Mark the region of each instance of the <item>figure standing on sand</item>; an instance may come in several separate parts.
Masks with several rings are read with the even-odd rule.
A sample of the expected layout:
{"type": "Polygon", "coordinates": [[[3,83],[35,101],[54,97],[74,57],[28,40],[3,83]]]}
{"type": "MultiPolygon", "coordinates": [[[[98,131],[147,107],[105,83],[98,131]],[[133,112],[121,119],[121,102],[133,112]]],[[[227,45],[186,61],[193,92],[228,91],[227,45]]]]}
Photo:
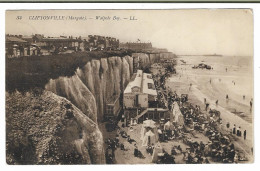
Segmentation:
{"type": "Polygon", "coordinates": [[[227,69],[226,67],[226,71],[227,73],[227,69]]]}
{"type": "Polygon", "coordinates": [[[211,77],[210,79],[210,85],[211,83],[211,77]]]}
{"type": "Polygon", "coordinates": [[[206,103],[206,107],[205,109],[207,112],[208,106],[209,108],[209,103],[206,103]]]}
{"type": "Polygon", "coordinates": [[[243,95],[243,100],[245,100],[245,95],[243,95]]]}
{"type": "Polygon", "coordinates": [[[237,134],[236,132],[237,136],[238,136],[242,135],[240,133],[240,128],[241,127],[237,128],[237,134]]]}
{"type": "Polygon", "coordinates": [[[218,106],[218,100],[216,100],[216,106],[218,106]]]}
{"type": "Polygon", "coordinates": [[[253,100],[252,98],[250,101],[250,110],[252,110],[253,100]]]}
{"type": "Polygon", "coordinates": [[[246,140],[246,130],[244,130],[244,140],[246,140]]]}
{"type": "Polygon", "coordinates": [[[236,134],[236,125],[234,123],[233,130],[233,134],[236,134]]]}
{"type": "Polygon", "coordinates": [[[204,104],[206,104],[206,98],[204,98],[204,104]]]}
{"type": "Polygon", "coordinates": [[[230,127],[230,123],[228,122],[227,121],[226,127],[229,128],[230,127]]]}
{"type": "Polygon", "coordinates": [[[227,101],[229,98],[227,93],[226,98],[227,101]]]}

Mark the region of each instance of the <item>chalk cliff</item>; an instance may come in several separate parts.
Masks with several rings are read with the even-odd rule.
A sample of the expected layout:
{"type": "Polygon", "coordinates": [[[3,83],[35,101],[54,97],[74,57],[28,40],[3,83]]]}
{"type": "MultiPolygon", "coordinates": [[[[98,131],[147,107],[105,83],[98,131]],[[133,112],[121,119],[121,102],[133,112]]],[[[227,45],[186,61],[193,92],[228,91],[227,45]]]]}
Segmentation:
{"type": "Polygon", "coordinates": [[[7,128],[7,138],[10,132],[19,132],[22,127],[21,137],[13,134],[8,138],[8,142],[14,139],[13,143],[19,143],[13,146],[8,146],[9,154],[11,159],[8,163],[23,163],[22,160],[30,158],[31,164],[44,163],[42,164],[75,163],[84,163],[101,164],[105,162],[103,144],[103,137],[98,127],[98,123],[103,120],[105,113],[105,106],[108,99],[114,95],[118,95],[123,92],[130,79],[133,74],[133,70],[136,57],[138,57],[141,67],[146,67],[157,61],[165,55],[162,54],[153,54],[135,53],[131,56],[120,57],[116,56],[106,58],[94,59],[90,60],[83,66],[76,69],[74,75],[70,76],[61,76],[54,79],[50,79],[46,85],[43,94],[34,97],[33,93],[28,92],[24,95],[16,92],[11,94],[7,97],[7,115],[11,123],[7,128]],[[12,126],[19,119],[23,120],[24,124],[21,128],[12,126]],[[20,157],[16,158],[11,155],[18,149],[20,157]],[[31,143],[35,149],[30,149],[31,143]],[[31,159],[30,156],[35,156],[35,159],[31,159]],[[17,118],[14,121],[11,117],[17,118]],[[26,151],[31,151],[28,155],[26,151]],[[55,153],[53,150],[60,151],[55,153]],[[34,108],[35,105],[39,107],[34,108]],[[31,128],[35,128],[33,131],[31,128]]]}

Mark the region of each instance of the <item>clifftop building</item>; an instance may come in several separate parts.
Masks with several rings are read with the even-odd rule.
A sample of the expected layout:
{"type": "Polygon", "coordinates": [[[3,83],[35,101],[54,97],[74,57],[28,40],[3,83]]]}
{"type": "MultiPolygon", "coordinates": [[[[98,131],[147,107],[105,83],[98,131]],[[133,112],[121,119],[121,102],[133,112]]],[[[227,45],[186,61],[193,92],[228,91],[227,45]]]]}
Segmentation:
{"type": "Polygon", "coordinates": [[[141,43],[137,42],[129,42],[125,43],[121,43],[119,44],[119,48],[127,49],[136,50],[148,50],[153,48],[152,45],[152,43],[143,43],[139,42],[141,43]]]}

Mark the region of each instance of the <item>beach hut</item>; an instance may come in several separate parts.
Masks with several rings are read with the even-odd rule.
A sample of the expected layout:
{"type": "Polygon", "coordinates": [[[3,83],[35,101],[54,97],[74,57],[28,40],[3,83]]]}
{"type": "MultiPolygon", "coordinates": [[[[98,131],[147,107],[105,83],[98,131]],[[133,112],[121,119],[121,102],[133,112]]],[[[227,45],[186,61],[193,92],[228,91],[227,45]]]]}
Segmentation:
{"type": "Polygon", "coordinates": [[[157,140],[155,135],[150,129],[149,131],[145,133],[145,135],[143,139],[142,146],[146,146],[154,144],[156,144],[157,140]]]}
{"type": "Polygon", "coordinates": [[[159,154],[163,153],[163,149],[160,143],[158,142],[155,146],[153,151],[152,158],[152,162],[155,163],[157,162],[158,158],[158,154],[159,154]]]}
{"type": "Polygon", "coordinates": [[[173,105],[172,108],[172,115],[170,117],[170,121],[172,121],[176,123],[178,125],[183,126],[184,124],[184,119],[179,107],[178,103],[176,101],[171,105],[173,105]]]}

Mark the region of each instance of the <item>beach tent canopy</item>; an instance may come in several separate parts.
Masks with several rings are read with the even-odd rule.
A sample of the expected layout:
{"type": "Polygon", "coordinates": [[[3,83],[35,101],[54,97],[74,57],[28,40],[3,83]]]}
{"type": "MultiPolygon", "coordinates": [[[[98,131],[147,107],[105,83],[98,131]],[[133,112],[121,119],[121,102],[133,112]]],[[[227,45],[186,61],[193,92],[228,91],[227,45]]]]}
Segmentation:
{"type": "Polygon", "coordinates": [[[154,121],[150,120],[146,120],[145,122],[144,120],[141,130],[141,138],[139,139],[144,140],[144,138],[147,132],[150,131],[155,134],[156,141],[158,138],[158,133],[157,128],[154,121]]]}
{"type": "Polygon", "coordinates": [[[142,146],[149,146],[147,145],[151,144],[149,145],[156,144],[157,140],[155,135],[150,129],[149,131],[145,133],[145,135],[143,139],[142,146]]]}
{"type": "Polygon", "coordinates": [[[178,125],[183,126],[184,124],[184,119],[179,107],[178,103],[176,101],[171,105],[173,105],[172,110],[172,114],[170,118],[170,120],[178,124],[178,125]]]}
{"type": "Polygon", "coordinates": [[[155,128],[156,126],[154,121],[152,120],[146,120],[143,122],[143,126],[146,127],[155,128]]]}
{"type": "Polygon", "coordinates": [[[155,163],[157,162],[158,158],[158,153],[162,153],[163,151],[163,149],[160,143],[158,142],[155,146],[153,151],[152,158],[152,162],[155,163]]]}
{"type": "Polygon", "coordinates": [[[165,123],[164,126],[164,130],[174,130],[174,128],[173,124],[169,121],[165,123]]]}

